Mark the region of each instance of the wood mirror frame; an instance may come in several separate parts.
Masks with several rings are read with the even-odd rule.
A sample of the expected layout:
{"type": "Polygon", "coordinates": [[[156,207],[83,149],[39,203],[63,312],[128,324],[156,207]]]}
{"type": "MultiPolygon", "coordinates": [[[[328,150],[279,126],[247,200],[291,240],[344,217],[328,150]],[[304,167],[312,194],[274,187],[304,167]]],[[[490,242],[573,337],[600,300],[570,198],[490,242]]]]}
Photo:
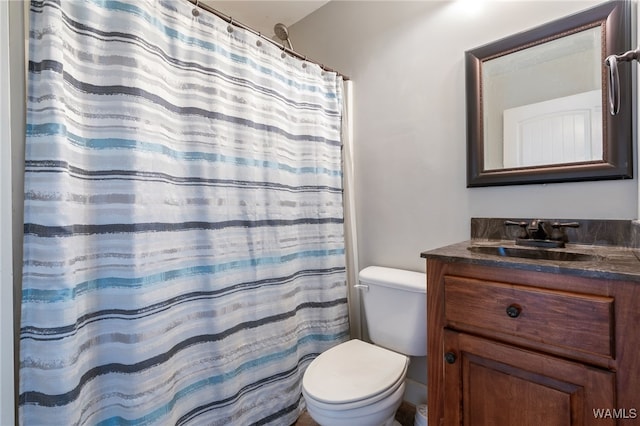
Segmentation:
{"type": "Polygon", "coordinates": [[[632,145],[632,96],[635,85],[632,80],[632,64],[620,64],[619,69],[621,103],[619,113],[614,116],[609,113],[608,100],[608,68],[603,64],[606,57],[613,54],[621,54],[631,48],[631,5],[628,1],[611,1],[595,7],[465,52],[467,120],[467,187],[472,187],[561,182],[633,178],[632,145]],[[603,154],[601,160],[549,165],[485,170],[482,64],[486,61],[525,49],[587,29],[596,27],[601,28],[601,67],[603,154]]]}

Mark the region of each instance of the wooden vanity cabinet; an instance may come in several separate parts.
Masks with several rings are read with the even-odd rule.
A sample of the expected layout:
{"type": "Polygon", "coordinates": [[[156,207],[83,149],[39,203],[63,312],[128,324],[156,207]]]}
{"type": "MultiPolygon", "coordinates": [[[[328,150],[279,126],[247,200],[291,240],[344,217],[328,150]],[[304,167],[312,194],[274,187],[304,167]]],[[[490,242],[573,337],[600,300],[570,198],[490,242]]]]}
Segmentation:
{"type": "Polygon", "coordinates": [[[428,382],[428,425],[500,426],[640,425],[640,283],[480,265],[427,257],[428,382]]]}

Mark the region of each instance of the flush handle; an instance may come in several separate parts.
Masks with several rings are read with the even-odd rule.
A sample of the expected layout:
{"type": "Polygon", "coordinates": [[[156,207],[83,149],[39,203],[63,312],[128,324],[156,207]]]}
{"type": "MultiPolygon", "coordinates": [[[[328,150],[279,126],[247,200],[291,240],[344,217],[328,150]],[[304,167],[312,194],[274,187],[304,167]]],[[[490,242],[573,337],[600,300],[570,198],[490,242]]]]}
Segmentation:
{"type": "Polygon", "coordinates": [[[446,352],[444,356],[445,361],[449,364],[453,364],[456,362],[457,358],[456,354],[453,352],[446,352]]]}
{"type": "Polygon", "coordinates": [[[518,318],[521,313],[522,309],[519,305],[515,304],[511,304],[511,305],[507,307],[506,312],[509,317],[514,318],[518,318]]]}

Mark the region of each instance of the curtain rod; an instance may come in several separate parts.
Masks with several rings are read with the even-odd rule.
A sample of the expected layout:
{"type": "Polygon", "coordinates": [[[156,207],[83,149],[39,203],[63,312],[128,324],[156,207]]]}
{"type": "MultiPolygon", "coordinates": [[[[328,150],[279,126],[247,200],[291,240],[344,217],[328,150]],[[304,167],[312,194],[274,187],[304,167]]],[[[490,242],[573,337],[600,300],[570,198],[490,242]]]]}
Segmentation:
{"type": "Polygon", "coordinates": [[[326,72],[334,72],[340,76],[345,80],[349,80],[349,77],[337,71],[315,61],[287,47],[282,43],[277,42],[248,26],[235,20],[230,16],[226,15],[210,6],[201,2],[200,0],[188,0],[194,7],[202,9],[217,16],[225,21],[229,24],[246,30],[254,34],[278,47],[287,53],[297,58],[317,65],[326,72]]]}

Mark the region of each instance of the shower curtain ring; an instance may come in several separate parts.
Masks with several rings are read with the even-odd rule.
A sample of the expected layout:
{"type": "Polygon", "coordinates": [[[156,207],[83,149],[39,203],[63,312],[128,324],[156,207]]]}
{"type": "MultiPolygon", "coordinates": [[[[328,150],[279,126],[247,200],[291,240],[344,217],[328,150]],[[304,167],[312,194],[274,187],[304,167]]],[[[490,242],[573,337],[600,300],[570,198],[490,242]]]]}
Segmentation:
{"type": "Polygon", "coordinates": [[[195,17],[199,16],[199,12],[200,13],[198,8],[199,6],[199,0],[195,0],[195,4],[193,9],[192,10],[192,15],[195,17]]]}
{"type": "Polygon", "coordinates": [[[230,17],[229,24],[227,28],[227,30],[230,34],[231,33],[234,31],[233,26],[234,24],[233,19],[234,18],[230,17]]]}

